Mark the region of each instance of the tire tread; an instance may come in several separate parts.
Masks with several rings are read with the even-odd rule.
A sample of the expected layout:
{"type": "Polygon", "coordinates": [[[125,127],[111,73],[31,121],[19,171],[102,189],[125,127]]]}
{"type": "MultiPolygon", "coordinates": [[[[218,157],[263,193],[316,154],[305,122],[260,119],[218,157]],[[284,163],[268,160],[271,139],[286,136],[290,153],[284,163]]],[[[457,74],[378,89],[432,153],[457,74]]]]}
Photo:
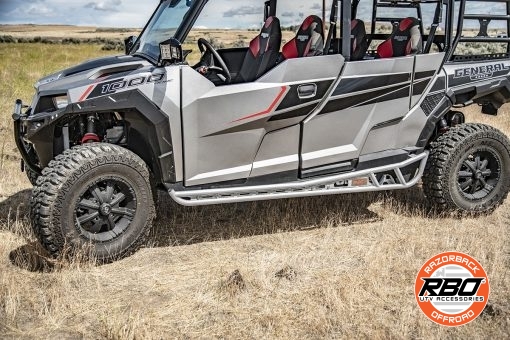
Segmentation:
{"type": "MultiPolygon", "coordinates": [[[[147,180],[149,191],[151,187],[149,182],[150,174],[146,165],[140,157],[125,148],[113,144],[93,143],[75,147],[65,151],[50,162],[39,177],[33,189],[30,205],[30,213],[34,232],[41,244],[52,256],[57,257],[62,253],[66,245],[59,225],[53,222],[54,215],[59,209],[63,209],[63,202],[59,201],[59,193],[69,191],[69,185],[82,173],[104,164],[123,164],[132,168],[147,180]]],[[[151,192],[148,196],[149,204],[149,216],[141,234],[131,245],[121,253],[112,258],[98,259],[103,262],[108,262],[128,256],[135,252],[145,243],[150,231],[150,227],[155,216],[155,210],[151,192]]]]}
{"type": "MultiPolygon", "coordinates": [[[[510,143],[507,137],[497,129],[487,125],[475,123],[468,123],[459,125],[450,129],[449,131],[442,135],[435,141],[431,143],[429,158],[425,170],[423,178],[423,189],[426,197],[441,211],[459,211],[459,207],[454,202],[449,192],[448,177],[450,167],[449,163],[451,159],[460,149],[465,143],[474,138],[486,138],[496,140],[503,144],[507,151],[510,153],[510,143]]],[[[508,191],[504,191],[502,199],[491,203],[481,207],[481,212],[489,212],[501,205],[508,195],[508,191]]]]}

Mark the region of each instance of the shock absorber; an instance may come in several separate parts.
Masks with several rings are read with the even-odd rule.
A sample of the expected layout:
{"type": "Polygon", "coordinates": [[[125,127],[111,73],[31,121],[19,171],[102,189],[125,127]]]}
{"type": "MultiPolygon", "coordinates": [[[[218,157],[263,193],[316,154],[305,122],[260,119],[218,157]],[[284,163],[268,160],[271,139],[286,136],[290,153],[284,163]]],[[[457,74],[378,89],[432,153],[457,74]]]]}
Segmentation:
{"type": "Polygon", "coordinates": [[[83,137],[81,141],[82,144],[96,142],[100,142],[100,138],[99,137],[95,132],[95,122],[96,118],[95,114],[88,114],[87,117],[87,127],[86,132],[83,137]]]}

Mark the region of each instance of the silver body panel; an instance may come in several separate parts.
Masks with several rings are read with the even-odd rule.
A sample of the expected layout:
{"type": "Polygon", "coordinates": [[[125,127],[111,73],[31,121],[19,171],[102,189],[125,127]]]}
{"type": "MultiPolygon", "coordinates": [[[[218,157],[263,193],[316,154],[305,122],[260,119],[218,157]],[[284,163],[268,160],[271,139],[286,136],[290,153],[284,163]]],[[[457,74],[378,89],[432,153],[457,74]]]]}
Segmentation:
{"type": "Polygon", "coordinates": [[[250,177],[255,177],[295,170],[297,170],[299,166],[299,150],[300,128],[299,124],[291,127],[269,133],[264,137],[256,156],[250,177]]]}
{"type": "Polygon", "coordinates": [[[431,53],[433,54],[418,55],[415,57],[415,61],[414,72],[413,76],[421,74],[425,75],[419,79],[413,79],[413,95],[412,95],[410,108],[414,107],[422,97],[424,92],[428,92],[428,88],[432,85],[432,81],[438,72],[440,72],[440,67],[445,57],[445,53],[431,53]]]}
{"type": "MultiPolygon", "coordinates": [[[[295,125],[302,119],[287,119],[283,122],[269,122],[272,117],[289,112],[289,109],[277,109],[286,96],[295,95],[290,91],[298,91],[293,85],[312,84],[320,82],[328,82],[332,84],[340,72],[343,65],[343,57],[339,55],[287,60],[276,67],[255,82],[246,84],[238,84],[216,87],[208,80],[189,67],[182,67],[182,86],[183,90],[182,117],[183,130],[185,131],[184,142],[185,186],[193,186],[217,182],[221,182],[258,176],[271,173],[270,168],[278,171],[297,170],[299,165],[296,161],[300,139],[299,128],[286,129],[269,137],[264,146],[265,135],[272,131],[295,125]],[[275,138],[282,145],[283,151],[278,147],[270,147],[266,145],[275,138]]],[[[312,97],[304,106],[318,104],[321,99],[312,97]]],[[[304,105],[296,105],[290,108],[295,111],[304,105]]]]}
{"type": "MultiPolygon", "coordinates": [[[[397,189],[414,185],[419,179],[426,154],[417,146],[432,117],[439,117],[460,100],[456,95],[473,86],[477,88],[476,96],[483,96],[494,87],[503,86],[510,76],[510,60],[442,65],[445,56],[444,52],[405,57],[347,62],[340,54],[288,60],[281,63],[254,82],[217,86],[187,65],[157,67],[141,59],[118,57],[114,65],[105,65],[73,74],[60,79],[60,75],[52,75],[51,82],[37,84],[38,93],[58,94],[66,91],[71,102],[79,109],[85,104],[92,108],[100,100],[118,104],[116,99],[107,90],[112,88],[115,95],[138,92],[164,116],[160,122],[170,126],[169,140],[159,141],[167,151],[154,155],[158,160],[174,164],[174,182],[181,184],[181,189],[171,189],[172,196],[181,204],[191,205],[339,193],[397,189]],[[372,169],[356,171],[357,162],[403,150],[413,160],[421,162],[416,176],[409,180],[398,178],[398,184],[382,187],[372,169]],[[356,176],[369,176],[370,186],[335,188],[337,182],[348,183],[356,176]],[[209,194],[223,196],[233,192],[233,197],[197,199],[209,192],[190,190],[202,187],[227,187],[209,194]],[[243,186],[242,182],[256,181],[262,177],[268,185],[243,186]],[[315,188],[317,177],[326,175],[325,180],[326,187],[315,188]],[[297,176],[290,184],[282,180],[285,173],[297,176]],[[267,193],[269,186],[286,192],[267,193]],[[91,98],[87,93],[99,92],[91,98]]],[[[390,157],[375,169],[393,171],[407,162],[394,163],[390,157]]],[[[36,95],[33,105],[40,99],[36,95]]],[[[60,119],[57,113],[52,119],[60,119]]]]}
{"type": "MultiPolygon", "coordinates": [[[[171,140],[165,141],[173,151],[156,156],[161,159],[172,158],[175,165],[175,180],[187,187],[251,178],[315,167],[352,160],[364,155],[413,145],[416,133],[425,123],[419,108],[410,111],[410,106],[418,104],[422,94],[411,95],[414,72],[435,71],[444,56],[443,53],[423,56],[352,62],[346,62],[341,54],[286,60],[252,83],[217,86],[188,66],[153,67],[149,62],[120,57],[119,63],[85,71],[50,84],[40,85],[40,90],[57,87],[70,87],[68,95],[79,107],[84,95],[92,89],[105,87],[103,75],[114,71],[132,68],[120,78],[108,77],[108,84],[116,89],[116,94],[133,90],[121,86],[141,78],[155,77],[160,81],[143,83],[134,87],[159,108],[167,117],[171,131],[171,140]],[[409,86],[409,95],[385,101],[385,97],[399,91],[394,86],[409,86]],[[333,102],[342,103],[358,96],[364,99],[336,110],[327,107],[333,102]],[[400,81],[370,85],[371,79],[399,76],[400,81]],[[316,88],[308,97],[298,93],[301,87],[310,85],[316,88]],[[401,119],[399,123],[383,127],[377,126],[396,119],[401,119]],[[366,83],[356,90],[356,82],[366,83]],[[354,80],[354,89],[349,88],[354,80]],[[342,88],[348,82],[347,90],[342,88]]],[[[116,100],[107,94],[97,96],[116,100]]],[[[433,73],[425,81],[431,82],[433,73]]]]}
{"type": "Polygon", "coordinates": [[[301,169],[308,169],[352,160],[364,155],[414,146],[416,138],[426,121],[426,117],[417,105],[430,85],[444,56],[443,52],[429,55],[344,63],[343,56],[337,55],[288,60],[273,69],[254,83],[223,86],[217,87],[189,67],[182,67],[182,109],[184,169],[184,186],[194,186],[250,178],[301,169]],[[279,105],[297,89],[293,85],[316,84],[323,81],[331,81],[324,96],[278,110],[279,105]],[[271,118],[308,107],[308,114],[275,121],[271,118]],[[358,96],[364,98],[344,107],[343,102],[358,96]],[[340,109],[328,108],[331,102],[338,102],[340,109]],[[381,84],[370,84],[373,79],[381,84]],[[386,122],[397,122],[384,127],[386,122]],[[425,75],[416,80],[415,75],[425,75]]]}
{"type": "MultiPolygon", "coordinates": [[[[341,162],[357,158],[360,154],[369,132],[374,126],[382,122],[404,116],[409,110],[409,97],[393,101],[372,104],[358,103],[358,107],[348,107],[344,109],[317,115],[305,123],[303,139],[303,153],[302,168],[308,168],[317,167],[326,164],[341,162]]],[[[411,80],[411,75],[414,64],[414,57],[398,58],[346,63],[338,88],[342,88],[343,84],[350,80],[361,81],[366,78],[368,82],[375,77],[384,77],[396,74],[410,75],[402,78],[402,84],[408,84],[411,80]]],[[[340,91],[336,96],[334,92],[328,101],[337,100],[342,107],[341,99],[373,92],[373,87],[355,92],[340,91]]],[[[395,84],[385,83],[380,89],[387,89],[395,84]]],[[[374,98],[367,96],[365,102],[369,102],[374,98]]]]}

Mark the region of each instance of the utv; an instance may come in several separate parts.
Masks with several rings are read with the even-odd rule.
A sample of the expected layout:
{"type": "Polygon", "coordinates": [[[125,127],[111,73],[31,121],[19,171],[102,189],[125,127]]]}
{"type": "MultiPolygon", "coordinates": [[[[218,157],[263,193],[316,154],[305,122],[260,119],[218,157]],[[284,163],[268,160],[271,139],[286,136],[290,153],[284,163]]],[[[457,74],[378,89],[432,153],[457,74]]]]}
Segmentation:
{"type": "Polygon", "coordinates": [[[35,187],[31,201],[32,225],[41,243],[53,255],[61,254],[65,248],[88,246],[99,261],[108,262],[130,254],[142,245],[155,215],[154,193],[163,188],[179,205],[192,206],[310,196],[404,189],[421,182],[426,195],[441,210],[488,214],[504,201],[510,189],[510,142],[504,134],[489,126],[465,123],[464,115],[454,109],[477,103],[485,114],[495,115],[510,98],[510,6],[508,1],[428,0],[418,1],[334,0],[328,8],[307,1],[285,0],[244,0],[240,4],[218,0],[162,0],[139,37],[126,39],[126,55],[92,60],[41,79],[35,86],[37,92],[29,108],[18,99],[13,116],[16,142],[23,159],[22,165],[35,187]],[[247,35],[254,39],[243,47],[233,41],[247,35]],[[492,14],[480,14],[480,8],[489,6],[492,14]],[[192,51],[196,43],[201,54],[192,51]]]}

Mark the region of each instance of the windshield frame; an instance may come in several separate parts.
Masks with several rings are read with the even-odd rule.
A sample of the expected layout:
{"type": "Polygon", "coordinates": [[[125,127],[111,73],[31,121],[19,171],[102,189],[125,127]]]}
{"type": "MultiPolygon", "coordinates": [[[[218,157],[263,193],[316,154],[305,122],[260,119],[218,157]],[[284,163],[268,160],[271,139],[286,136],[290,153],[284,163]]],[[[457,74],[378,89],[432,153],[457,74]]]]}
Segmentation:
{"type": "MultiPolygon", "coordinates": [[[[182,44],[191,30],[194,24],[198,18],[203,8],[209,0],[195,0],[179,25],[173,37],[168,37],[178,40],[182,44]]],[[[159,5],[156,8],[150,18],[137,38],[129,54],[133,56],[141,56],[156,65],[159,61],[150,55],[136,50],[140,48],[141,39],[156,18],[157,13],[161,10],[162,7],[169,6],[172,0],[161,0],[159,5]]],[[[187,0],[180,0],[185,1],[187,0]]]]}

